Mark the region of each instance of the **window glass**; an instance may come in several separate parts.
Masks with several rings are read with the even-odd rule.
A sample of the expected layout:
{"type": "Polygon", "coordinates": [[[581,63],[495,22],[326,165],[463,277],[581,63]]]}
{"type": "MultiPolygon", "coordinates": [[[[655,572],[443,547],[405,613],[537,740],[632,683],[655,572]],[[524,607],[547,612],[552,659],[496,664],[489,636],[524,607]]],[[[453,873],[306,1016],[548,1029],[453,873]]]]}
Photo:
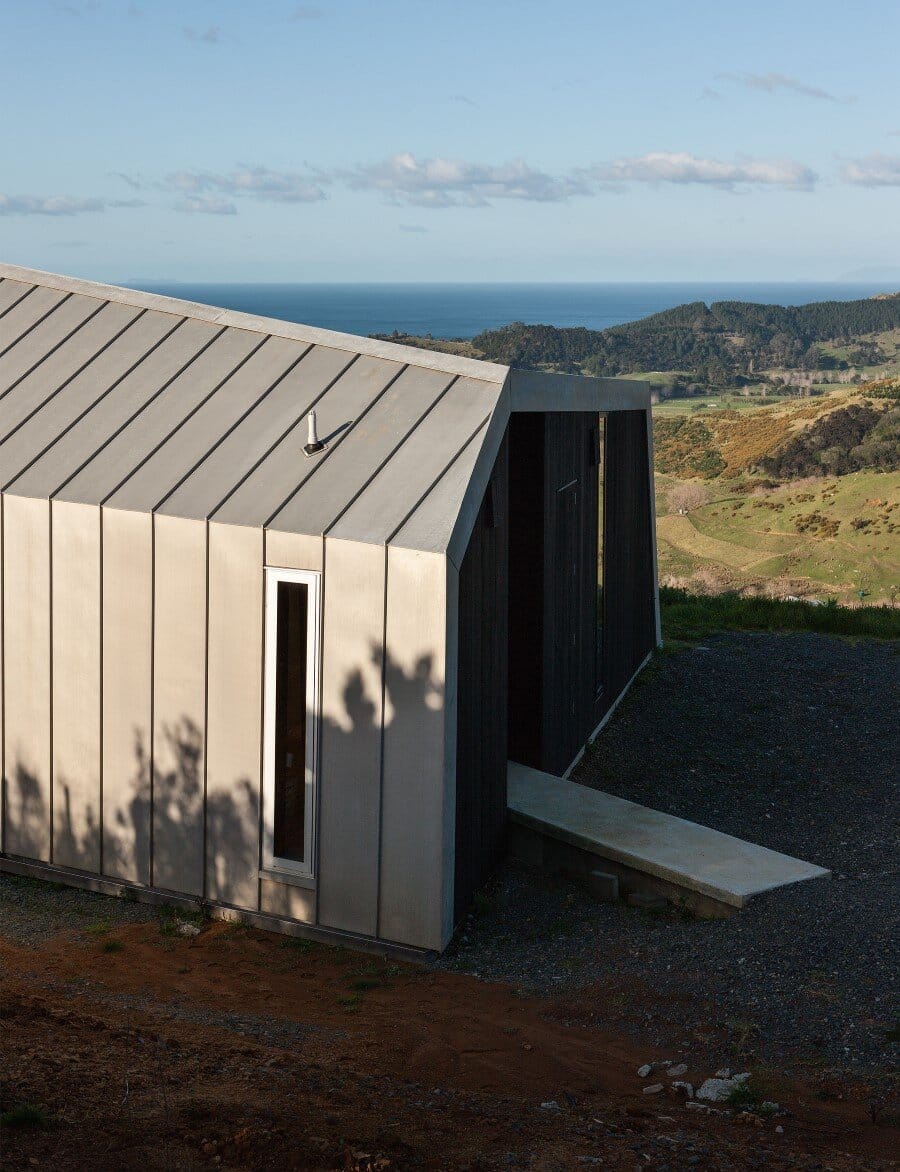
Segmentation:
{"type": "Polygon", "coordinates": [[[302,583],[279,581],[277,588],[277,637],[275,695],[274,812],[274,853],[277,858],[303,862],[306,841],[307,697],[307,653],[308,587],[302,583]]]}

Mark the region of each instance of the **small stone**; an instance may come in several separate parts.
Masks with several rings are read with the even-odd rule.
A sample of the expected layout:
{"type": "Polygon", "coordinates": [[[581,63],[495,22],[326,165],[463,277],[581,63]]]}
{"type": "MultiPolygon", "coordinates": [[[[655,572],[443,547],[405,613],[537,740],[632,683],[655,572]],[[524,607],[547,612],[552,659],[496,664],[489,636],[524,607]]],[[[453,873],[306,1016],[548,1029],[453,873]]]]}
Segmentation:
{"type": "Polygon", "coordinates": [[[656,1094],[664,1090],[663,1084],[659,1083],[644,1086],[643,1091],[644,1094],[656,1094]]]}
{"type": "Polygon", "coordinates": [[[673,1090],[677,1093],[683,1094],[686,1098],[691,1099],[694,1095],[694,1090],[692,1084],[688,1082],[680,1080],[676,1080],[671,1084],[673,1090]]]}
{"type": "Polygon", "coordinates": [[[560,1109],[559,1105],[557,1101],[548,1101],[541,1103],[541,1109],[551,1111],[559,1111],[560,1109]]]}
{"type": "Polygon", "coordinates": [[[686,1073],[688,1068],[686,1063],[680,1063],[675,1066],[669,1068],[668,1072],[669,1078],[676,1078],[680,1077],[686,1073]]]}
{"type": "Polygon", "coordinates": [[[653,1064],[644,1064],[638,1069],[637,1074],[639,1078],[647,1078],[652,1072],[653,1068],[653,1064]]]}
{"type": "Polygon", "coordinates": [[[713,1077],[717,1079],[727,1079],[731,1077],[731,1072],[729,1068],[721,1068],[715,1072],[713,1077]]]}
{"type": "Polygon", "coordinates": [[[199,935],[201,930],[199,926],[189,922],[179,922],[177,930],[179,935],[187,937],[195,937],[199,935]]]}
{"type": "Polygon", "coordinates": [[[775,1132],[778,1134],[784,1134],[784,1127],[781,1125],[777,1125],[775,1128],[775,1132]]]}

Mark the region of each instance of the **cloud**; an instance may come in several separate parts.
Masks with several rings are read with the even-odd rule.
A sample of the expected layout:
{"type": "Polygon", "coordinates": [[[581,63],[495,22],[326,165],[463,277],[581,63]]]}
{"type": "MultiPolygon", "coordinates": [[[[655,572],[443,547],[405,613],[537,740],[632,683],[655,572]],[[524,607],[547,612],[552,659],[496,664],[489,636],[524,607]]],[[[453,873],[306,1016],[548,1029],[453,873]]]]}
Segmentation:
{"type": "Polygon", "coordinates": [[[291,19],[296,21],[305,20],[313,20],[322,18],[324,15],[323,10],[317,6],[304,4],[296,7],[291,14],[291,19]]]}
{"type": "Polygon", "coordinates": [[[187,196],[176,201],[174,205],[175,210],[190,214],[231,215],[237,215],[237,207],[233,202],[221,196],[209,195],[198,195],[194,196],[187,196]]]}
{"type": "Polygon", "coordinates": [[[698,157],[686,152],[652,152],[639,157],[619,159],[589,168],[583,174],[607,187],[629,183],[666,183],[686,185],[693,184],[712,186],[728,190],[750,186],[769,186],[800,191],[810,191],[818,178],[809,167],[789,159],[741,159],[733,163],[715,159],[698,157]]]}
{"type": "Polygon", "coordinates": [[[461,93],[458,93],[451,96],[450,100],[455,103],[462,104],[474,109],[474,108],[478,108],[478,103],[466,95],[461,93]]]}
{"type": "Polygon", "coordinates": [[[871,187],[900,186],[900,156],[874,153],[862,158],[851,161],[842,168],[841,175],[846,182],[857,185],[871,187]]]}
{"type": "Polygon", "coordinates": [[[290,171],[275,171],[262,166],[254,167],[240,165],[229,173],[216,173],[205,171],[184,170],[170,174],[165,183],[171,189],[190,195],[210,193],[234,197],[238,196],[285,203],[310,203],[326,199],[322,184],[325,180],[323,176],[312,176],[290,171]]]}
{"type": "Polygon", "coordinates": [[[199,29],[187,26],[183,30],[184,34],[189,40],[200,43],[211,44],[218,44],[221,40],[221,28],[216,25],[210,25],[203,29],[199,29]]]}
{"type": "Polygon", "coordinates": [[[13,195],[0,193],[0,215],[20,215],[71,216],[86,213],[97,213],[117,208],[127,208],[145,206],[142,200],[107,200],[95,197],[13,195]]]}
{"type": "Polygon", "coordinates": [[[399,153],[375,164],[342,173],[341,177],[355,190],[378,190],[392,203],[434,208],[457,206],[477,207],[489,205],[495,199],[511,199],[541,202],[559,202],[588,191],[588,185],[580,177],[556,177],[529,167],[522,159],[497,166],[440,158],[418,160],[411,153],[399,153]]]}
{"type": "Polygon", "coordinates": [[[807,84],[796,78],[777,72],[769,72],[764,74],[742,73],[717,73],[717,79],[741,84],[747,88],[773,94],[779,91],[787,91],[802,96],[833,102],[851,102],[855,100],[853,97],[843,98],[825,89],[807,84]]]}
{"type": "Polygon", "coordinates": [[[711,100],[716,101],[721,100],[722,96],[718,90],[708,86],[705,86],[701,92],[701,99],[706,100],[711,100]]]}

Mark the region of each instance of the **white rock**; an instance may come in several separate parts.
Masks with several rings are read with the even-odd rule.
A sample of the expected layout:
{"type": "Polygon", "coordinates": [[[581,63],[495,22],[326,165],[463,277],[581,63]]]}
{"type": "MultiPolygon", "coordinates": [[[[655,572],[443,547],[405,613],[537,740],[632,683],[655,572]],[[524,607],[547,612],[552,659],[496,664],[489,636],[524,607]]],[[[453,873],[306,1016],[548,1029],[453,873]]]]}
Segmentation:
{"type": "Polygon", "coordinates": [[[653,1068],[652,1064],[645,1064],[638,1068],[637,1075],[641,1078],[647,1078],[652,1072],[653,1068]]]}
{"type": "Polygon", "coordinates": [[[689,1099],[693,1098],[694,1094],[694,1090],[692,1084],[688,1082],[679,1080],[675,1080],[671,1085],[673,1090],[677,1093],[682,1093],[689,1099]]]}
{"type": "Polygon", "coordinates": [[[731,1072],[729,1068],[721,1068],[715,1072],[714,1077],[717,1079],[727,1079],[731,1077],[731,1072]]]}
{"type": "Polygon", "coordinates": [[[659,1083],[644,1086],[643,1091],[644,1094],[656,1094],[663,1091],[663,1084],[659,1083]]]}
{"type": "Polygon", "coordinates": [[[784,1134],[784,1129],[782,1125],[777,1125],[774,1131],[778,1134],[784,1134]]]}
{"type": "Polygon", "coordinates": [[[679,1064],[670,1068],[667,1073],[670,1078],[679,1078],[687,1072],[687,1064],[683,1063],[679,1063],[679,1064]]]}
{"type": "Polygon", "coordinates": [[[548,1101],[541,1104],[541,1109],[545,1110],[556,1111],[561,1110],[557,1101],[548,1101]]]}
{"type": "Polygon", "coordinates": [[[713,1102],[725,1101],[738,1084],[729,1078],[716,1077],[705,1080],[697,1092],[697,1099],[713,1102]]]}
{"type": "Polygon", "coordinates": [[[189,922],[180,922],[178,926],[178,931],[179,935],[187,937],[195,937],[199,935],[201,930],[200,927],[189,922]]]}

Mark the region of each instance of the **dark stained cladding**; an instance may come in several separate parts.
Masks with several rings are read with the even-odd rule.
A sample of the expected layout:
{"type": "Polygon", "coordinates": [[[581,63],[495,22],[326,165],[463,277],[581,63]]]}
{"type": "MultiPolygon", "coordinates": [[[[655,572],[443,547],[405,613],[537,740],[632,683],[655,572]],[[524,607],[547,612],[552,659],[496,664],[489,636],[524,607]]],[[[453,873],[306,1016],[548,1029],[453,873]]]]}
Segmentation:
{"type": "Polygon", "coordinates": [[[631,410],[605,413],[605,460],[600,460],[597,412],[528,412],[513,414],[461,568],[459,587],[459,686],[457,764],[456,913],[464,911],[502,853],[505,823],[507,758],[557,775],[566,771],[656,644],[655,587],[646,411],[631,410]],[[603,593],[598,594],[599,477],[604,476],[603,593]],[[597,624],[603,622],[602,662],[597,663],[597,624]]]}

